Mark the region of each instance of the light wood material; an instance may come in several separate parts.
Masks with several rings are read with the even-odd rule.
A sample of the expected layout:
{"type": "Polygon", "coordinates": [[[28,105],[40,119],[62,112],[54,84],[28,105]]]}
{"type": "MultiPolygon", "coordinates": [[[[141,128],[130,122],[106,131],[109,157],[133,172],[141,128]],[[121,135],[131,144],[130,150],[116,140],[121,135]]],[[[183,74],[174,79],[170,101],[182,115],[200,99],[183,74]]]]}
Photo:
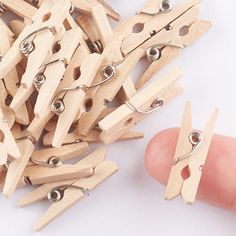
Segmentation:
{"type": "MultiPolygon", "coordinates": [[[[181,195],[185,202],[191,204],[195,201],[196,196],[201,177],[204,170],[204,166],[212,139],[214,127],[218,116],[219,111],[216,109],[211,116],[205,127],[202,132],[203,141],[198,148],[193,154],[172,166],[172,167],[167,187],[165,197],[168,201],[176,197],[176,196],[181,195]],[[182,176],[182,170],[187,167],[189,168],[190,177],[184,180],[182,176]]],[[[184,117],[182,122],[182,126],[180,132],[176,149],[174,160],[191,152],[192,146],[188,138],[189,135],[192,131],[192,127],[191,106],[190,102],[187,102],[185,108],[184,117]]]]}
{"type": "Polygon", "coordinates": [[[29,139],[25,139],[18,142],[18,144],[21,154],[21,158],[14,161],[9,166],[5,182],[3,190],[3,194],[9,198],[11,197],[15,190],[21,178],[25,168],[26,167],[31,155],[32,154],[34,149],[34,145],[29,139]]]}
{"type": "MultiPolygon", "coordinates": [[[[183,89],[175,82],[180,78],[181,74],[179,69],[175,68],[170,71],[167,75],[154,82],[142,90],[133,97],[129,101],[135,108],[144,111],[151,110],[150,106],[156,98],[161,98],[164,102],[164,104],[171,100],[179,94],[183,89]]],[[[105,118],[102,120],[98,124],[102,131],[100,138],[105,144],[111,143],[118,139],[119,137],[125,133],[131,128],[138,122],[143,119],[145,115],[139,113],[134,111],[130,107],[125,104],[121,106],[105,118]]]]}
{"type": "MultiPolygon", "coordinates": [[[[74,183],[78,179],[73,179],[71,180],[63,181],[59,182],[44,184],[31,192],[30,192],[18,202],[18,206],[22,207],[36,202],[44,199],[47,197],[47,193],[52,189],[58,186],[65,185],[70,185],[74,183]]],[[[99,148],[78,162],[78,165],[87,165],[85,164],[92,166],[92,168],[95,168],[104,162],[106,153],[106,149],[104,148],[99,148]]]]}
{"type": "Polygon", "coordinates": [[[1,0],[1,3],[7,7],[10,11],[23,18],[27,18],[31,19],[35,13],[37,9],[31,5],[26,2],[22,0],[1,0]]]}
{"type": "MultiPolygon", "coordinates": [[[[50,207],[45,213],[38,221],[34,227],[35,230],[37,231],[44,227],[62,213],[78,201],[84,196],[84,193],[79,190],[71,188],[68,188],[65,192],[63,199],[60,201],[51,205],[50,207]]],[[[88,178],[84,178],[77,181],[72,184],[79,187],[83,187],[88,189],[91,190],[98,186],[99,185],[116,172],[118,169],[117,165],[114,162],[106,161],[95,168],[94,175],[88,178]]]]}
{"type": "Polygon", "coordinates": [[[5,105],[5,101],[6,101],[8,94],[5,87],[4,82],[3,80],[0,80],[0,92],[1,90],[0,97],[0,107],[9,127],[10,128],[12,127],[15,121],[15,117],[13,112],[10,108],[5,105]]]}
{"type": "MultiPolygon", "coordinates": [[[[10,96],[10,97],[14,97],[17,91],[17,86],[20,82],[20,78],[19,76],[16,68],[14,68],[3,78],[4,84],[4,86],[3,91],[5,88],[6,94],[5,99],[10,96]]],[[[0,54],[4,57],[5,55],[11,47],[11,37],[8,33],[10,29],[6,29],[8,28],[6,26],[2,26],[1,28],[0,26],[0,36],[1,34],[0,41],[0,54]]],[[[15,118],[17,122],[24,125],[28,125],[30,121],[29,122],[29,117],[27,109],[24,103],[15,113],[15,118]]],[[[5,106],[5,100],[1,102],[3,102],[3,106],[5,110],[9,110],[9,108],[5,106]]],[[[9,113],[11,112],[10,110],[9,113]]]]}
{"type": "Polygon", "coordinates": [[[29,179],[30,183],[33,185],[38,185],[47,183],[58,182],[64,180],[79,178],[87,177],[91,175],[93,172],[92,167],[89,165],[79,165],[81,166],[75,165],[65,165],[65,164],[58,167],[53,168],[36,165],[32,166],[28,166],[24,171],[23,176],[29,179]]]}
{"type": "Polygon", "coordinates": [[[116,12],[103,0],[79,0],[81,1],[76,0],[72,0],[72,2],[74,5],[76,10],[80,12],[86,13],[87,14],[91,14],[91,10],[93,6],[98,4],[98,3],[102,4],[105,10],[107,15],[111,18],[116,21],[119,21],[120,19],[120,15],[116,12]]]}
{"type": "MultiPolygon", "coordinates": [[[[85,95],[85,91],[81,89],[71,91],[67,92],[63,99],[64,104],[65,108],[64,112],[60,114],[58,120],[52,145],[55,147],[58,147],[62,145],[63,141],[71,126],[83,103],[85,95]]],[[[99,54],[90,54],[85,60],[80,69],[81,72],[81,76],[70,85],[73,87],[81,86],[83,85],[90,86],[92,83],[99,67],[101,63],[101,58],[99,54]]]]}
{"type": "Polygon", "coordinates": [[[0,166],[5,164],[7,163],[8,155],[9,155],[13,158],[17,159],[21,157],[21,153],[16,143],[8,125],[3,114],[2,110],[0,108],[0,166]]]}
{"type": "MultiPolygon", "coordinates": [[[[85,136],[81,135],[79,135],[77,131],[72,132],[67,134],[63,141],[63,145],[68,144],[79,142],[97,143],[101,142],[100,137],[101,132],[96,130],[92,130],[89,135],[85,136]]],[[[118,140],[119,141],[125,141],[130,140],[141,139],[144,137],[144,133],[142,132],[128,131],[128,132],[121,136],[118,140]]],[[[51,146],[54,134],[54,131],[50,131],[52,132],[48,132],[43,138],[43,145],[46,146],[51,146]]]]}
{"type": "Polygon", "coordinates": [[[21,33],[23,30],[25,26],[24,22],[23,22],[19,20],[12,20],[9,24],[11,29],[16,37],[18,37],[21,33]]]}

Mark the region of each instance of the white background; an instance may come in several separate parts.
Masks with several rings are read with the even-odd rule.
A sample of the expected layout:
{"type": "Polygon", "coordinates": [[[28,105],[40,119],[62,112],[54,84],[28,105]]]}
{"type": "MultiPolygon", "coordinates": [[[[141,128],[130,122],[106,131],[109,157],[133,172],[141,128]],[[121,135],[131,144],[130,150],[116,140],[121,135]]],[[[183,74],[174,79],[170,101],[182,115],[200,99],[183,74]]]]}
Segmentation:
{"type": "MultiPolygon", "coordinates": [[[[159,74],[163,74],[169,68],[178,65],[184,72],[181,82],[186,92],[160,112],[150,115],[143,123],[138,125],[136,129],[145,132],[145,139],[138,141],[114,144],[108,148],[108,158],[117,162],[120,168],[119,172],[90,194],[47,227],[34,235],[75,235],[90,236],[94,235],[113,236],[120,235],[127,236],[134,235],[138,236],[145,235],[168,235],[183,236],[187,235],[232,236],[236,235],[236,214],[198,202],[192,206],[187,206],[179,199],[169,202],[163,201],[164,188],[147,175],[143,164],[145,147],[153,135],[163,129],[180,125],[184,104],[187,99],[191,100],[193,104],[194,123],[196,128],[201,128],[211,112],[217,105],[222,111],[216,127],[216,132],[236,137],[236,127],[235,123],[236,111],[235,90],[236,80],[235,76],[236,64],[235,56],[236,50],[236,25],[235,16],[236,2],[232,0],[225,1],[217,0],[204,0],[201,5],[201,18],[213,20],[213,28],[190,48],[185,50],[183,54],[159,74]]],[[[0,229],[1,235],[33,235],[32,226],[49,205],[46,201],[22,209],[16,208],[16,203],[29,189],[18,191],[10,201],[0,195],[0,229]]],[[[125,17],[136,12],[146,0],[132,0],[120,1],[110,0],[109,2],[125,17]]]]}

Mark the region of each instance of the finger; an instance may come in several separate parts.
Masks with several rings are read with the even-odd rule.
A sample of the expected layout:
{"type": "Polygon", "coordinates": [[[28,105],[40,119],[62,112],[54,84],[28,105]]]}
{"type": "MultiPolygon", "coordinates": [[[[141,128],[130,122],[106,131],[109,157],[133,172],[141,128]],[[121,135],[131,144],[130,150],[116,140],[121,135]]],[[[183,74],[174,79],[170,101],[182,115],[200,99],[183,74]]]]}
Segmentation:
{"type": "MultiPolygon", "coordinates": [[[[220,135],[214,135],[209,151],[202,177],[197,194],[197,198],[208,203],[224,208],[236,211],[236,139],[220,135]]],[[[145,160],[147,170],[151,176],[161,183],[166,185],[168,180],[172,164],[179,132],[179,128],[174,128],[172,129],[168,129],[161,132],[154,137],[149,144],[146,151],[145,160]]]]}

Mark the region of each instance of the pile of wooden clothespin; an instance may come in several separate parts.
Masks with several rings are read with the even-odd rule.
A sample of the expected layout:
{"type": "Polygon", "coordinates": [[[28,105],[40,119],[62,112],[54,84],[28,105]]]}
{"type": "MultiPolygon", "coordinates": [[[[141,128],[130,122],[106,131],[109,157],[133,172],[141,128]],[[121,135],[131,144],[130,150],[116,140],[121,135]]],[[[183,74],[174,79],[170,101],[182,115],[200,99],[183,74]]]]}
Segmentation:
{"type": "Polygon", "coordinates": [[[119,22],[120,16],[103,0],[0,0],[0,60],[0,180],[3,194],[10,198],[17,188],[27,185],[38,185],[36,189],[21,200],[18,205],[22,206],[47,198],[52,204],[34,227],[37,231],[46,225],[61,213],[118,170],[117,165],[110,161],[105,161],[105,148],[100,148],[73,165],[64,163],[68,160],[84,154],[88,149],[88,143],[98,142],[109,144],[119,140],[126,140],[142,138],[144,133],[131,131],[132,127],[146,116],[164,106],[182,92],[182,87],[177,83],[182,73],[176,67],[164,76],[151,83],[148,81],[161,69],[193,43],[211,27],[210,21],[198,20],[198,8],[199,0],[185,0],[181,3],[174,5],[168,0],[150,0],[141,10],[112,29],[109,19],[119,22]],[[142,58],[146,58],[149,64],[141,77],[136,82],[129,75],[142,58]],[[15,20],[6,20],[9,13],[17,16],[15,20]]]}

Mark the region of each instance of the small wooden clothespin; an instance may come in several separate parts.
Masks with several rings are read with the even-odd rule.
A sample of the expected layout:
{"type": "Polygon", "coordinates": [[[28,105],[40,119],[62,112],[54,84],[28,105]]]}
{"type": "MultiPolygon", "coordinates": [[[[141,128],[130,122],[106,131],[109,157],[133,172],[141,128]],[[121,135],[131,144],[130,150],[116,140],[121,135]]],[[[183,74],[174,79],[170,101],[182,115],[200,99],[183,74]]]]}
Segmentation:
{"type": "Polygon", "coordinates": [[[112,102],[127,78],[128,75],[137,63],[143,54],[143,49],[138,49],[131,55],[125,58],[121,55],[120,50],[123,38],[124,37],[115,37],[109,44],[105,49],[102,55],[104,59],[96,77],[98,81],[109,81],[98,88],[96,93],[92,99],[92,106],[90,111],[83,114],[79,122],[79,133],[83,135],[88,135],[100,120],[103,112],[106,110],[109,103],[112,102]]]}
{"type": "Polygon", "coordinates": [[[195,200],[198,188],[203,171],[208,152],[211,142],[213,134],[214,127],[219,113],[218,109],[215,110],[206,125],[202,132],[193,131],[192,127],[191,104],[190,102],[187,102],[185,108],[184,116],[179,136],[175,154],[165,196],[166,200],[170,200],[180,195],[181,195],[185,202],[192,204],[195,200]],[[183,172],[185,169],[189,174],[188,178],[184,179],[183,172]]]}
{"type": "MultiPolygon", "coordinates": [[[[35,76],[40,68],[48,59],[53,48],[54,43],[59,40],[64,29],[63,23],[69,10],[70,6],[69,0],[63,1],[57,1],[53,4],[51,1],[45,0],[40,9],[36,12],[32,19],[33,23],[26,26],[22,32],[15,41],[10,49],[6,54],[0,64],[0,77],[3,77],[17,65],[22,59],[24,54],[28,58],[26,70],[22,78],[21,82],[21,86],[18,91],[19,91],[23,88],[29,88],[29,94],[31,94],[33,89],[33,83],[35,76]]],[[[13,99],[11,106],[15,110],[26,100],[24,99],[20,102],[13,99]]]]}
{"type": "Polygon", "coordinates": [[[82,165],[87,164],[92,166],[94,170],[92,175],[87,178],[76,179],[54,183],[46,184],[43,185],[27,195],[17,204],[20,206],[24,206],[41,200],[47,198],[52,204],[43,216],[38,221],[34,228],[37,231],[44,227],[67,209],[78,201],[83,197],[85,192],[90,191],[100,184],[109,177],[117,171],[117,165],[114,163],[109,161],[105,161],[105,148],[100,148],[85,158],[81,160],[78,164],[82,165]]]}
{"type": "Polygon", "coordinates": [[[5,118],[1,109],[0,107],[0,166],[6,165],[8,160],[11,160],[11,158],[16,159],[20,158],[21,157],[21,153],[16,143],[12,134],[5,118]]]}
{"type": "Polygon", "coordinates": [[[183,89],[177,84],[177,80],[181,77],[181,73],[179,69],[175,68],[176,69],[171,70],[167,75],[154,82],[139,92],[132,98],[98,123],[98,125],[102,131],[100,137],[103,142],[107,144],[111,143],[118,139],[122,135],[124,134],[139,121],[143,119],[145,115],[149,114],[158,109],[178,95],[183,89]]]}
{"type": "MultiPolygon", "coordinates": [[[[3,109],[8,111],[8,114],[12,113],[11,109],[5,105],[10,103],[12,99],[15,95],[17,91],[17,86],[20,82],[20,78],[18,74],[17,68],[13,68],[3,79],[3,83],[1,80],[1,91],[5,93],[3,100],[1,100],[2,106],[3,109]]],[[[0,25],[0,36],[1,34],[0,41],[0,63],[4,56],[10,48],[12,43],[11,34],[9,34],[10,30],[6,25],[0,25]]],[[[18,110],[14,112],[15,118],[10,118],[6,117],[8,124],[11,124],[10,127],[12,126],[15,120],[19,123],[24,125],[28,125],[30,121],[29,122],[29,117],[27,109],[25,104],[23,104],[18,110]]]]}
{"type": "Polygon", "coordinates": [[[95,53],[88,56],[83,63],[80,69],[81,74],[79,78],[78,78],[72,83],[70,87],[65,88],[56,95],[52,104],[52,110],[55,114],[59,115],[54,137],[52,145],[55,147],[58,147],[62,145],[64,139],[68,132],[80,109],[83,104],[86,90],[90,88],[90,87],[99,86],[101,83],[98,85],[92,85],[92,83],[101,63],[101,56],[95,53]]]}
{"type": "Polygon", "coordinates": [[[150,60],[150,66],[146,70],[140,79],[136,82],[136,89],[140,88],[147,82],[151,79],[153,75],[159,71],[166,65],[169,63],[182,52],[184,48],[188,47],[207,31],[208,31],[211,26],[211,22],[207,21],[198,20],[197,17],[198,17],[199,9],[197,5],[195,5],[167,26],[172,30],[163,29],[140,47],[146,48],[146,55],[149,62],[150,60]]]}
{"type": "MultiPolygon", "coordinates": [[[[199,0],[188,0],[183,3],[178,4],[173,7],[168,4],[169,7],[165,7],[166,10],[159,10],[153,13],[153,10],[151,12],[148,10],[142,10],[136,14],[136,16],[129,18],[115,30],[116,34],[122,34],[126,37],[123,42],[121,50],[124,56],[128,55],[137,48],[143,45],[143,43],[148,43],[149,40],[152,40],[153,37],[157,35],[163,30],[169,34],[173,32],[169,25],[183,14],[199,3],[199,0]]],[[[148,4],[150,10],[150,5],[155,10],[157,5],[157,0],[151,0],[148,4]]],[[[160,9],[161,9],[165,3],[170,1],[163,0],[158,2],[161,6],[160,9]]],[[[168,41],[163,43],[169,43],[168,41]]]]}
{"type": "Polygon", "coordinates": [[[26,2],[22,0],[1,0],[0,5],[0,14],[5,12],[8,10],[12,12],[18,16],[24,18],[26,18],[31,19],[35,13],[37,9],[31,5],[26,2]]]}

